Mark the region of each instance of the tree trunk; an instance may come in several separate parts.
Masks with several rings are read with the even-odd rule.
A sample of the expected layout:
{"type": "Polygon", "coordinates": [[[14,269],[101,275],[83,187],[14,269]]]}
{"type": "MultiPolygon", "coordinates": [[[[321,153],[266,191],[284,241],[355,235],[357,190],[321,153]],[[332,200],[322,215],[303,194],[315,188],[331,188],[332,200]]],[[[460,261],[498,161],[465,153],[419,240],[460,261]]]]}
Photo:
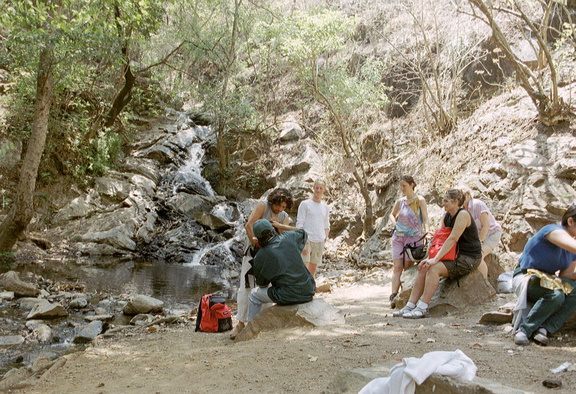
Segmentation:
{"type": "Polygon", "coordinates": [[[130,102],[131,98],[131,92],[135,82],[135,77],[131,70],[126,48],[124,48],[123,52],[125,55],[125,59],[126,63],[124,67],[123,73],[124,85],[120,91],[116,95],[112,106],[106,117],[104,124],[105,127],[112,127],[117,117],[128,103],[130,102]]]}
{"type": "Polygon", "coordinates": [[[0,225],[0,252],[9,252],[32,219],[34,212],[34,195],[38,171],[45,144],[48,131],[48,120],[53,97],[52,80],[52,60],[53,54],[51,48],[45,48],[40,53],[37,78],[37,87],[32,128],[25,156],[20,171],[20,177],[13,205],[8,215],[0,225]]]}

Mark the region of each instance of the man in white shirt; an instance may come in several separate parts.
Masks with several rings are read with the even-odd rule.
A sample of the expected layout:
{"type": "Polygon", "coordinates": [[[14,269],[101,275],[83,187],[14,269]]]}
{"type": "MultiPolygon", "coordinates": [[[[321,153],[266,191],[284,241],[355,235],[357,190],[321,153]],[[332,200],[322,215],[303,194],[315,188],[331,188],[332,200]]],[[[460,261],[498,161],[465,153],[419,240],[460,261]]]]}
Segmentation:
{"type": "Polygon", "coordinates": [[[322,256],[324,249],[324,245],[329,233],[330,228],[329,219],[329,207],[323,200],[324,194],[326,190],[326,184],[322,179],[317,179],[314,183],[313,194],[312,198],[306,200],[301,203],[298,209],[296,227],[304,229],[308,235],[308,241],[302,252],[302,257],[306,266],[312,275],[315,276],[316,270],[322,263],[322,256]]]}

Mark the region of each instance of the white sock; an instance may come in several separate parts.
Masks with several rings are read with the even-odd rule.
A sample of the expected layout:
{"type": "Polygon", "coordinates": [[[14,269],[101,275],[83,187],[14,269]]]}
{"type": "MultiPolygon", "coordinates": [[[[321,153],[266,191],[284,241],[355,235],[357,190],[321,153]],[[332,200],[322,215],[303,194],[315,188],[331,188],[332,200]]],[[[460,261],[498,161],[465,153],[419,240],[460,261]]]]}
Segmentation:
{"type": "Polygon", "coordinates": [[[428,304],[423,302],[424,301],[418,301],[417,308],[418,306],[418,309],[424,310],[428,308],[428,304]]]}
{"type": "Polygon", "coordinates": [[[413,303],[409,301],[408,303],[407,301],[406,308],[410,309],[414,309],[416,306],[417,305],[413,303]]]}
{"type": "Polygon", "coordinates": [[[540,327],[538,330],[538,332],[542,333],[543,335],[547,336],[547,334],[548,334],[546,329],[544,327],[540,327]]]}

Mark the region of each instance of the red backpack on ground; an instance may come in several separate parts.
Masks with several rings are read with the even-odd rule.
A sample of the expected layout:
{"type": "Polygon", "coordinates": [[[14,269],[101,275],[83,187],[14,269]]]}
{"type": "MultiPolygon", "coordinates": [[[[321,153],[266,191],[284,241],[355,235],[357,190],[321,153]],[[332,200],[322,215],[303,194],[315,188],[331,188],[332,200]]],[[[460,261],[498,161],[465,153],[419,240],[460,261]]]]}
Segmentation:
{"type": "Polygon", "coordinates": [[[210,332],[224,332],[232,329],[232,312],[230,307],[225,304],[226,299],[222,296],[210,294],[206,294],[202,298],[198,307],[198,311],[195,331],[210,332]]]}

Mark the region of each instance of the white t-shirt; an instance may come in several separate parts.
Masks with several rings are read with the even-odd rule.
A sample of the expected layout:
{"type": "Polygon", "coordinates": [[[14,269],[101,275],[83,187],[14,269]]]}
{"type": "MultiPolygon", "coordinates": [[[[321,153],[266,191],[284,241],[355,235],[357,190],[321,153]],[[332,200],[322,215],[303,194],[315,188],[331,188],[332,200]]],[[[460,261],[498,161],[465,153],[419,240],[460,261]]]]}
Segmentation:
{"type": "Polygon", "coordinates": [[[326,233],[325,229],[330,229],[329,218],[329,208],[327,204],[322,201],[318,203],[313,201],[312,199],[307,199],[301,203],[298,209],[296,228],[302,228],[307,232],[309,242],[323,242],[326,237],[326,233]]]}

